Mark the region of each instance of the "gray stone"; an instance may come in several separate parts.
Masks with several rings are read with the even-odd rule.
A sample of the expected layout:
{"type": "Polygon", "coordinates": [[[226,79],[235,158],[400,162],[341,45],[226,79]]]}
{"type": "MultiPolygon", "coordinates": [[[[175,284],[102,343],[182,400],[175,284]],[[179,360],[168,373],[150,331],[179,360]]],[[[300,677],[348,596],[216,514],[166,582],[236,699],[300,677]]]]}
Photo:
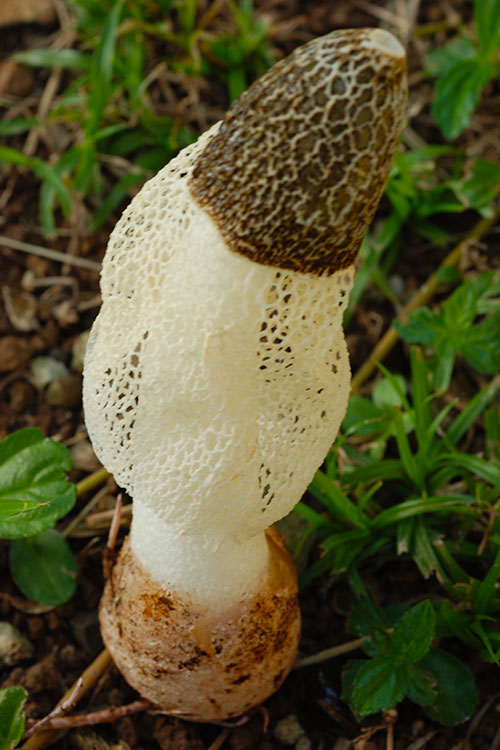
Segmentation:
{"type": "Polygon", "coordinates": [[[297,716],[292,714],[284,718],[277,723],[274,729],[274,736],[281,742],[286,745],[291,746],[296,744],[300,738],[304,736],[304,731],[299,722],[297,716]]]}
{"type": "Polygon", "coordinates": [[[9,623],[10,622],[0,622],[0,660],[4,665],[11,666],[32,657],[34,653],[34,648],[25,636],[21,634],[19,630],[9,623]]]}

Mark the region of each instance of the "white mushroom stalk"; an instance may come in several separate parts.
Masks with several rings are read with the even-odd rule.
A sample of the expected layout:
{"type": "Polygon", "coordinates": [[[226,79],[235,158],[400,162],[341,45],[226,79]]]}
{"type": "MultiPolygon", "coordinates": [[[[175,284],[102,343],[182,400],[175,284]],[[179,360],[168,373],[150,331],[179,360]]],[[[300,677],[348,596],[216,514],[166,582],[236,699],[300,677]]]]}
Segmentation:
{"type": "Polygon", "coordinates": [[[355,257],[381,195],[402,128],[406,95],[404,50],[392,35],[377,29],[335,32],[309,43],[279,63],[242,95],[225,117],[145,185],[121,217],[110,239],[102,270],[102,308],[92,330],[85,362],[84,401],[87,425],[97,456],[133,498],[133,527],[102,598],[101,623],[105,641],[128,682],[165,710],[201,721],[233,717],[260,703],[279,686],[294,662],[300,630],[295,571],[280,542],[267,529],[295,506],[330,447],[345,412],[351,378],[341,322],[353,279],[355,257]]]}

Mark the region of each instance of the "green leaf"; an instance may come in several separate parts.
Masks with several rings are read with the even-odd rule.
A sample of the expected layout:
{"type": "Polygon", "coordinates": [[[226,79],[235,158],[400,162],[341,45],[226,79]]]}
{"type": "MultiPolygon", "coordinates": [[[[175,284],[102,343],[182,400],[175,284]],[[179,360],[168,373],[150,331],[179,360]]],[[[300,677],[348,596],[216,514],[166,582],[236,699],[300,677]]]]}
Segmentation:
{"type": "Polygon", "coordinates": [[[29,168],[43,181],[47,181],[57,193],[62,208],[66,216],[70,216],[72,201],[71,196],[64,183],[54,169],[42,160],[36,157],[28,157],[23,152],[10,148],[4,146],[0,146],[0,161],[29,168]]]}
{"type": "Polygon", "coordinates": [[[102,32],[98,47],[92,56],[90,71],[90,90],[88,103],[89,117],[85,127],[86,133],[89,138],[96,134],[100,127],[104,110],[110,95],[113,64],[117,39],[117,28],[123,8],[124,0],[117,0],[108,16],[102,32]]]}
{"type": "Polygon", "coordinates": [[[403,402],[401,397],[401,393],[406,393],[407,387],[406,381],[404,377],[400,375],[393,375],[393,381],[387,378],[383,378],[376,383],[372,393],[373,402],[378,409],[383,409],[387,407],[402,406],[403,402]]]}
{"type": "Polygon", "coordinates": [[[390,709],[406,696],[411,677],[411,671],[407,667],[395,664],[393,658],[383,657],[377,657],[368,661],[354,660],[349,662],[343,673],[343,697],[350,705],[354,712],[360,719],[370,714],[390,709]]]}
{"type": "Polygon", "coordinates": [[[453,140],[465,130],[478,103],[483,89],[486,85],[493,73],[493,65],[476,59],[466,59],[457,63],[446,71],[438,80],[435,92],[435,97],[432,107],[432,112],[444,136],[449,140],[453,140]]]}
{"type": "Polygon", "coordinates": [[[335,482],[328,477],[320,470],[318,470],[309,486],[309,492],[323,502],[330,511],[334,517],[346,520],[351,523],[357,528],[363,529],[367,527],[369,523],[369,519],[347,496],[338,486],[335,482]]]}
{"type": "Polygon", "coordinates": [[[0,122],[0,136],[9,136],[23,133],[28,131],[35,127],[39,124],[39,121],[33,118],[13,118],[13,119],[0,122]]]}
{"type": "Polygon", "coordinates": [[[434,343],[438,335],[442,333],[445,329],[444,323],[442,317],[427,308],[420,308],[415,311],[408,322],[393,321],[393,326],[401,337],[412,343],[417,343],[430,345],[434,343]]]}
{"type": "Polygon", "coordinates": [[[446,432],[446,438],[455,446],[457,443],[466,433],[497,394],[500,388],[493,380],[478,392],[470,401],[465,408],[454,420],[448,428],[446,432]]]}
{"type": "Polygon", "coordinates": [[[66,480],[65,474],[72,466],[68,449],[49,438],[45,438],[40,430],[33,428],[17,431],[0,442],[0,508],[14,507],[11,504],[28,503],[27,510],[12,517],[0,519],[0,538],[15,539],[36,534],[50,527],[73,507],[76,495],[74,485],[66,480]]]}
{"type": "Polygon", "coordinates": [[[45,604],[56,606],[68,601],[74,593],[76,585],[76,565],[70,549],[64,538],[54,529],[49,529],[36,536],[24,539],[18,539],[11,542],[9,554],[10,567],[14,581],[26,597],[45,604]]]}
{"type": "Polygon", "coordinates": [[[436,696],[432,704],[423,707],[430,718],[448,726],[456,724],[466,720],[474,711],[479,701],[479,697],[472,674],[466,665],[460,660],[445,651],[433,649],[419,662],[419,667],[432,675],[436,681],[434,688],[436,692],[436,696]]]}
{"type": "Polygon", "coordinates": [[[434,637],[435,627],[435,616],[433,608],[429,601],[425,600],[406,611],[395,625],[391,647],[393,658],[397,661],[406,665],[411,665],[419,661],[428,651],[434,637]]]}
{"type": "Polygon", "coordinates": [[[25,718],[23,712],[23,707],[27,697],[26,691],[20,686],[14,686],[0,689],[0,750],[13,750],[19,743],[25,731],[25,718]]]}
{"type": "Polygon", "coordinates": [[[8,519],[23,513],[26,511],[34,510],[43,506],[45,503],[38,502],[34,500],[33,501],[4,498],[0,498],[0,521],[8,519]]]}
{"type": "Polygon", "coordinates": [[[474,14],[477,27],[478,47],[479,55],[486,60],[494,55],[500,42],[500,0],[474,0],[474,14]]]}
{"type": "Polygon", "coordinates": [[[425,477],[419,464],[412,452],[411,447],[406,432],[403,416],[400,412],[394,422],[395,428],[395,435],[400,457],[408,477],[416,489],[422,491],[425,485],[425,477]]]}
{"type": "Polygon", "coordinates": [[[441,456],[443,460],[449,459],[456,465],[476,475],[485,481],[490,483],[497,487],[500,487],[500,465],[485,460],[477,456],[459,452],[448,454],[446,453],[441,456]]]}
{"type": "Polygon", "coordinates": [[[470,174],[466,180],[456,186],[457,193],[462,199],[464,204],[464,208],[472,208],[481,211],[494,199],[498,191],[498,187],[500,183],[500,165],[494,162],[478,158],[473,161],[470,174]]]}
{"type": "Polygon", "coordinates": [[[90,55],[73,49],[56,50],[46,49],[32,49],[19,52],[13,55],[12,59],[16,62],[36,67],[56,67],[80,70],[88,70],[90,66],[90,55]]]}
{"type": "Polygon", "coordinates": [[[479,585],[473,597],[473,613],[480,614],[487,612],[491,602],[496,593],[496,587],[500,578],[500,549],[497,554],[494,562],[484,579],[479,585]]]}
{"type": "Polygon", "coordinates": [[[429,51],[425,57],[425,70],[427,74],[434,76],[441,75],[451,68],[457,63],[465,59],[476,57],[476,47],[470,40],[465,37],[458,37],[447,44],[429,51]]]}
{"type": "Polygon", "coordinates": [[[427,706],[435,701],[436,697],[436,693],[435,686],[436,682],[434,678],[430,675],[417,667],[413,670],[412,678],[409,685],[407,697],[414,702],[421,706],[427,706]]]}

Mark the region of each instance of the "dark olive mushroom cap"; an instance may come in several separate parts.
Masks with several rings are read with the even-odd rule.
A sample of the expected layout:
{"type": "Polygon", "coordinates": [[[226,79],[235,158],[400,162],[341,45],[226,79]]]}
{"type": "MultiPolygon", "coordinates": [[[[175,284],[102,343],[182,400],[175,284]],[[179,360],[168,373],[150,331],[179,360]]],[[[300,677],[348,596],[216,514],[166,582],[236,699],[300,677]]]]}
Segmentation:
{"type": "Polygon", "coordinates": [[[325,276],[352,264],[379,202],[398,143],[404,120],[406,97],[405,57],[403,48],[392,35],[379,29],[335,31],[304,45],[272,68],[249,88],[234,104],[195,165],[189,181],[192,194],[214,220],[230,248],[258,263],[325,276]]]}

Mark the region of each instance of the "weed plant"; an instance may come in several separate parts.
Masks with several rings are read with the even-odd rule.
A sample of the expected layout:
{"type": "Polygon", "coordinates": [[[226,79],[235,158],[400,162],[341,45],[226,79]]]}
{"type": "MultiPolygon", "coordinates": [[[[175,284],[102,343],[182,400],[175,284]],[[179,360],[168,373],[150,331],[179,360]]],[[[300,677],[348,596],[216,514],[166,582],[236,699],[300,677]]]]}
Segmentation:
{"type": "Polygon", "coordinates": [[[75,18],[76,46],[70,49],[33,49],[17,53],[12,60],[30,66],[68,69],[73,74],[69,84],[50,111],[44,123],[32,118],[12,118],[0,123],[0,137],[14,137],[37,127],[60,127],[72,144],[48,160],[26,155],[12,146],[0,145],[0,162],[31,169],[41,182],[39,211],[41,228],[46,237],[56,234],[57,208],[68,219],[78,214],[75,209],[78,205],[87,216],[87,232],[95,232],[130,193],[169,161],[180,149],[196,139],[199,133],[186,125],[179,117],[159,114],[155,102],[160,95],[156,84],[163,70],[169,68],[187,76],[202,77],[220,81],[227,90],[227,103],[236,97],[276,59],[263,20],[254,19],[252,0],[229,4],[232,21],[225,33],[211,33],[208,27],[211,18],[199,14],[196,0],[163,0],[153,3],[136,0],[67,0],[75,18]]]}

